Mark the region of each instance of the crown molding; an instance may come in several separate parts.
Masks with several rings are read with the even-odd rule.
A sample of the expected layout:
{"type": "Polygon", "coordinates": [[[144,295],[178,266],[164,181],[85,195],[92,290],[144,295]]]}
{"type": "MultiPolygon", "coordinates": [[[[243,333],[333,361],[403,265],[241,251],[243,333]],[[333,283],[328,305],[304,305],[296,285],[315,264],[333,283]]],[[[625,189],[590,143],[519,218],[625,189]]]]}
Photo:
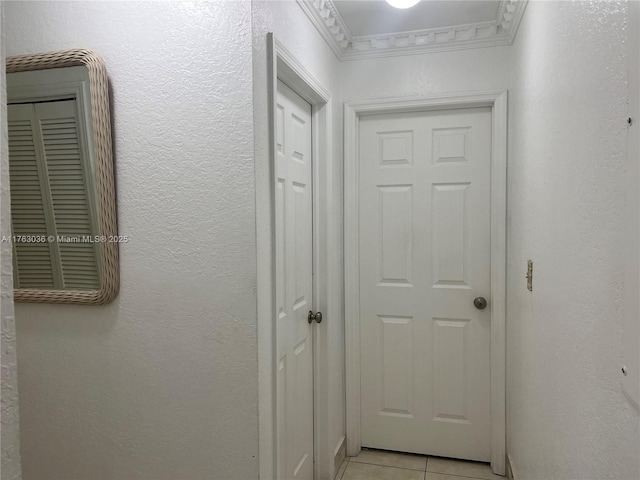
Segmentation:
{"type": "Polygon", "coordinates": [[[528,0],[501,0],[498,15],[494,21],[447,27],[369,36],[353,36],[339,13],[332,0],[297,0],[298,3],[339,59],[343,61],[356,59],[418,54],[439,51],[447,51],[483,47],[511,45],[514,40],[528,0]]]}
{"type": "Polygon", "coordinates": [[[296,0],[300,6],[339,59],[341,59],[351,40],[351,36],[338,13],[334,3],[326,0],[296,0]]]}

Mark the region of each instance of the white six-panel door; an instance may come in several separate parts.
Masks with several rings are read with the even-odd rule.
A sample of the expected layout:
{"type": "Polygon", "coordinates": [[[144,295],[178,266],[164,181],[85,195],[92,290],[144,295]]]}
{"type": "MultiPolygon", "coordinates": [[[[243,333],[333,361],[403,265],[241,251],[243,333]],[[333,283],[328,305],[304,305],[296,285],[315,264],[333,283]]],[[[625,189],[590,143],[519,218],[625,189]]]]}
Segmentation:
{"type": "Polygon", "coordinates": [[[276,318],[277,385],[277,411],[278,479],[290,479],[313,480],[313,379],[312,326],[307,322],[308,312],[312,308],[312,191],[311,138],[311,106],[282,82],[278,80],[276,122],[275,208],[276,318]]]}
{"type": "Polygon", "coordinates": [[[480,310],[474,307],[474,297],[485,297],[490,303],[490,221],[491,113],[489,107],[443,111],[363,116],[360,120],[359,143],[359,230],[361,365],[361,406],[362,446],[484,461],[490,461],[490,307],[480,310]]]}

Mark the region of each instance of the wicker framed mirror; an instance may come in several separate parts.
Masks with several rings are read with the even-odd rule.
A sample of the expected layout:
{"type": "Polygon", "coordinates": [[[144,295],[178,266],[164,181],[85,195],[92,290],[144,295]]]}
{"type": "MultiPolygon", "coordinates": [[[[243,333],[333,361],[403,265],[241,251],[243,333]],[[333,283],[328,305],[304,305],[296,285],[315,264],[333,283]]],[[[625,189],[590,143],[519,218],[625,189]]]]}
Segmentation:
{"type": "Polygon", "coordinates": [[[110,302],[117,296],[119,288],[118,244],[129,239],[118,236],[108,84],[105,63],[98,54],[90,50],[78,49],[9,57],[6,64],[7,80],[7,104],[12,223],[12,238],[3,240],[13,243],[14,301],[100,305],[110,302]]]}

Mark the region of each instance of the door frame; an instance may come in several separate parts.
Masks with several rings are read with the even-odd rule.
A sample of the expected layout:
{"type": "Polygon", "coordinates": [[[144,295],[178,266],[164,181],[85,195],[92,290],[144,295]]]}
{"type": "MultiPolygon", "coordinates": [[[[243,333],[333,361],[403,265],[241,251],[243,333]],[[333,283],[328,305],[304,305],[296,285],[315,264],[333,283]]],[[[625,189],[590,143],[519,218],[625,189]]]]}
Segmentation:
{"type": "Polygon", "coordinates": [[[359,123],[361,116],[374,114],[405,113],[420,111],[482,107],[490,107],[492,116],[491,197],[491,319],[491,467],[496,474],[505,475],[506,453],[506,240],[507,150],[507,90],[478,93],[431,97],[393,98],[346,102],[344,108],[344,258],[345,280],[346,408],[347,454],[353,457],[361,451],[360,344],[359,279],[359,123]]]}
{"type": "MultiPolygon", "coordinates": [[[[259,360],[266,359],[265,363],[259,362],[259,433],[260,479],[279,479],[277,379],[277,368],[276,343],[277,339],[275,302],[275,192],[274,183],[277,142],[276,143],[277,83],[280,79],[312,106],[312,138],[313,264],[313,308],[328,313],[335,310],[329,283],[330,274],[328,248],[331,222],[329,204],[332,194],[330,155],[332,151],[331,122],[331,94],[271,33],[267,33],[267,86],[269,149],[269,163],[268,170],[258,167],[263,175],[268,175],[268,207],[257,205],[258,226],[257,230],[258,254],[258,340],[259,360]]],[[[329,443],[328,382],[328,360],[327,321],[313,325],[313,353],[314,479],[331,479],[330,470],[333,458],[329,443]]],[[[260,185],[256,188],[266,188],[266,184],[258,179],[260,185]]]]}

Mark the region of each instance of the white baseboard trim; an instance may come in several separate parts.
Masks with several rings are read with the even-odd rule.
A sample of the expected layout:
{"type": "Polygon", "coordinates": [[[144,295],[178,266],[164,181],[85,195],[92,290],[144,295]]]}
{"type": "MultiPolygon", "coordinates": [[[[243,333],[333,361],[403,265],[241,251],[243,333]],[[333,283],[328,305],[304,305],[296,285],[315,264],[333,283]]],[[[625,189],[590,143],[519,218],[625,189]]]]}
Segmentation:
{"type": "Polygon", "coordinates": [[[333,478],[335,479],[339,471],[342,464],[346,457],[346,437],[342,436],[339,440],[334,450],[334,471],[333,478]]]}
{"type": "Polygon", "coordinates": [[[518,478],[515,472],[515,470],[513,462],[510,455],[508,453],[507,458],[507,462],[506,475],[508,480],[517,480],[518,478]]]}

